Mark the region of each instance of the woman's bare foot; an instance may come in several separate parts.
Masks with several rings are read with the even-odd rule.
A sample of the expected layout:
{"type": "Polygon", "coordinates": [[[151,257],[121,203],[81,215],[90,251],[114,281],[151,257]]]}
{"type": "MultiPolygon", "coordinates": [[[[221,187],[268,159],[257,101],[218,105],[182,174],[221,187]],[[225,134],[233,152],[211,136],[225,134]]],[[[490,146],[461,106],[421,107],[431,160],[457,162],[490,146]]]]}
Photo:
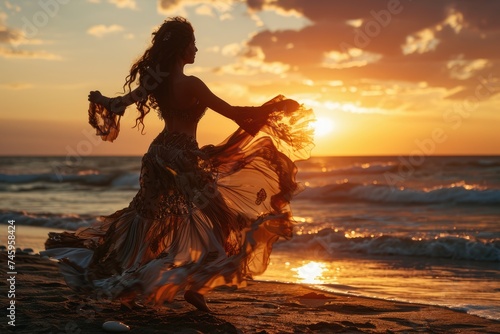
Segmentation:
{"type": "Polygon", "coordinates": [[[204,296],[198,293],[191,290],[187,290],[184,294],[184,299],[189,303],[196,307],[199,310],[207,312],[211,312],[206,303],[204,296]]]}

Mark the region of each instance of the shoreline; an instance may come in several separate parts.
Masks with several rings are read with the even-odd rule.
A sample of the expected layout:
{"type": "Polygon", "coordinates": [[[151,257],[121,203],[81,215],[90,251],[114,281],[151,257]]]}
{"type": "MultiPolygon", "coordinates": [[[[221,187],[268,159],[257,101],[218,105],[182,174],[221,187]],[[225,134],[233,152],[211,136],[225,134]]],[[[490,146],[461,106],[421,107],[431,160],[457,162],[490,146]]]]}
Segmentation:
{"type": "MultiPolygon", "coordinates": [[[[459,290],[452,290],[451,286],[445,286],[443,291],[440,286],[434,286],[433,282],[419,282],[428,283],[427,288],[429,292],[425,295],[419,295],[413,292],[411,283],[407,288],[406,294],[402,289],[392,285],[388,281],[376,283],[377,285],[357,285],[347,281],[353,277],[343,277],[343,284],[337,284],[323,281],[316,284],[304,280],[300,282],[296,271],[290,271],[290,267],[300,267],[306,262],[313,261],[308,257],[291,259],[289,254],[282,254],[278,248],[273,251],[269,267],[263,275],[254,278],[254,282],[264,282],[280,284],[299,284],[319,292],[333,293],[347,297],[360,297],[392,302],[398,302],[440,307],[477,316],[489,320],[500,321],[499,313],[500,309],[493,299],[489,299],[484,295],[473,293],[460,295],[469,291],[463,286],[458,286],[459,290]],[[450,299],[440,298],[439,294],[449,294],[450,299]],[[294,277],[290,276],[290,280],[286,279],[286,271],[294,277]],[[436,291],[436,295],[429,295],[432,291],[436,291]],[[397,290],[388,290],[393,287],[397,290]],[[458,293],[457,297],[451,295],[458,293]],[[287,266],[282,265],[286,262],[287,266]]],[[[47,237],[48,232],[59,231],[65,231],[53,227],[16,224],[16,242],[18,252],[23,252],[33,255],[38,255],[38,252],[44,249],[43,244],[47,237]]],[[[336,259],[335,266],[342,266],[346,272],[353,272],[357,269],[359,277],[367,275],[372,281],[383,277],[379,274],[373,276],[371,272],[363,271],[380,260],[379,258],[371,256],[368,260],[365,254],[353,262],[351,257],[346,260],[342,258],[336,259]]],[[[415,261],[417,266],[422,266],[421,259],[411,257],[398,259],[406,265],[410,262],[415,261]]],[[[0,239],[0,252],[4,251],[7,244],[7,235],[2,235],[0,239]]],[[[441,261],[437,259],[426,259],[425,264],[429,265],[429,261],[441,261]]],[[[388,260],[385,258],[381,258],[381,264],[388,260]]],[[[390,271],[386,273],[384,268],[384,275],[391,275],[390,271]]],[[[394,264],[395,259],[391,258],[391,263],[394,264]]],[[[0,224],[7,228],[8,224],[0,224]]]]}
{"type": "MultiPolygon", "coordinates": [[[[223,287],[215,289],[206,296],[212,314],[198,311],[179,296],[172,302],[161,308],[126,309],[118,302],[105,299],[98,301],[80,297],[67,287],[58,271],[57,263],[37,255],[16,253],[15,331],[19,333],[103,333],[102,324],[109,320],[122,321],[131,327],[130,333],[334,333],[409,333],[418,332],[449,333],[487,333],[500,332],[500,322],[443,307],[384,300],[367,297],[361,297],[323,291],[298,284],[258,281],[248,281],[248,287],[237,289],[223,287]]],[[[7,324],[8,318],[4,317],[0,329],[11,330],[15,328],[7,324]]],[[[3,264],[7,264],[7,254],[4,250],[0,255],[3,264]]],[[[8,288],[6,279],[0,282],[1,289],[8,288]]],[[[6,265],[1,265],[3,277],[7,276],[6,265]]]]}

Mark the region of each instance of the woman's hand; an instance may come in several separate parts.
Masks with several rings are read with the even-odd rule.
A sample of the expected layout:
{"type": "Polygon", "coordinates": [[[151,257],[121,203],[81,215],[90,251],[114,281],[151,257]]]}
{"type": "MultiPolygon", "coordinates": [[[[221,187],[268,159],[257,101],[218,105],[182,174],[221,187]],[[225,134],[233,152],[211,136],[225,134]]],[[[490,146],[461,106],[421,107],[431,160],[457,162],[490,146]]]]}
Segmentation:
{"type": "Polygon", "coordinates": [[[282,107],[285,113],[290,113],[294,112],[300,108],[300,104],[294,100],[290,99],[286,99],[286,100],[281,101],[283,105],[283,107],[282,107]]]}
{"type": "Polygon", "coordinates": [[[98,91],[91,91],[88,96],[88,101],[95,103],[102,104],[100,105],[106,106],[108,103],[110,99],[104,96],[98,91]]]}
{"type": "Polygon", "coordinates": [[[88,96],[88,100],[91,102],[99,104],[103,106],[107,109],[113,113],[120,115],[123,115],[126,108],[126,105],[122,103],[122,102],[121,98],[111,98],[104,96],[98,91],[91,91],[88,96]]]}

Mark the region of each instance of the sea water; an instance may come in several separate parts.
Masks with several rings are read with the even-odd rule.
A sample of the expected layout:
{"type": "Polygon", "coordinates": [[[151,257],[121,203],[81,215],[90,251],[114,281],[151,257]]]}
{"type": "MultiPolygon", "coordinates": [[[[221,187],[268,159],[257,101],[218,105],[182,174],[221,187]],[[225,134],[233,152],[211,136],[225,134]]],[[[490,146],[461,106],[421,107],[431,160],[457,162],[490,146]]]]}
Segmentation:
{"type": "MultiPolygon", "coordinates": [[[[302,192],[291,202],[296,225],[294,238],[275,243],[268,270],[256,279],[308,284],[320,289],[355,295],[445,306],[481,316],[500,320],[500,157],[471,156],[420,157],[390,156],[384,157],[317,157],[298,163],[302,192]]],[[[73,230],[93,223],[97,216],[110,214],[128,205],[139,187],[140,157],[82,157],[78,159],[67,157],[0,157],[0,224],[15,219],[17,228],[17,247],[41,251],[48,230],[73,230]]],[[[0,244],[6,245],[5,233],[1,233],[0,244]]]]}

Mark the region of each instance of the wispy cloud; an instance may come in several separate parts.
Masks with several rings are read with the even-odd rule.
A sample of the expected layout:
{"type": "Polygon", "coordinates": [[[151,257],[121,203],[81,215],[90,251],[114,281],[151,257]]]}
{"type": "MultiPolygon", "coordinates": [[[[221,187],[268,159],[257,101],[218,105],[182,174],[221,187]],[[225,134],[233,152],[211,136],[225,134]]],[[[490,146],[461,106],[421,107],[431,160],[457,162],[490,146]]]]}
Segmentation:
{"type": "Polygon", "coordinates": [[[28,83],[17,82],[13,82],[13,83],[0,84],[0,89],[17,90],[23,90],[33,88],[33,85],[28,83]]]}
{"type": "MultiPolygon", "coordinates": [[[[108,0],[107,2],[112,4],[119,8],[124,8],[133,9],[133,10],[137,9],[137,5],[136,0],[108,0]]],[[[87,2],[95,4],[101,4],[102,2],[102,0],[87,0],[87,2]]]]}
{"type": "Polygon", "coordinates": [[[290,65],[282,62],[264,62],[259,53],[257,53],[251,58],[239,58],[237,62],[221,66],[215,69],[215,73],[220,74],[227,74],[245,76],[252,76],[258,74],[268,74],[277,75],[281,77],[285,76],[290,70],[290,65]]]}
{"type": "Polygon", "coordinates": [[[216,16],[212,7],[205,4],[204,4],[197,7],[195,13],[196,11],[196,14],[204,16],[216,16]]]}
{"type": "Polygon", "coordinates": [[[97,25],[90,27],[87,31],[88,34],[96,37],[101,38],[106,35],[123,31],[124,27],[116,24],[108,26],[104,25],[100,24],[102,25],[97,25]]]}
{"type": "Polygon", "coordinates": [[[181,0],[183,1],[176,0],[158,0],[158,4],[157,8],[159,13],[168,15],[177,14],[185,15],[186,11],[186,8],[192,7],[196,7],[195,11],[199,15],[210,16],[214,16],[221,20],[232,19],[232,11],[234,7],[238,2],[233,0],[181,0]]]}
{"type": "Polygon", "coordinates": [[[62,57],[59,55],[51,53],[44,51],[37,51],[17,50],[4,48],[0,48],[0,57],[6,58],[23,59],[35,59],[46,60],[57,61],[62,60],[62,57]]]}
{"type": "Polygon", "coordinates": [[[7,44],[13,47],[17,47],[20,45],[37,45],[48,44],[48,43],[39,39],[27,38],[24,31],[18,29],[14,29],[6,25],[7,15],[6,13],[0,13],[0,44],[7,44]]]}
{"type": "Polygon", "coordinates": [[[227,56],[236,56],[241,54],[244,47],[241,43],[232,43],[222,47],[220,51],[222,55],[227,56]]]}
{"type": "Polygon", "coordinates": [[[0,12],[0,43],[5,43],[9,44],[13,41],[17,40],[21,37],[20,32],[10,28],[5,23],[8,17],[6,13],[2,12],[0,12]]]}
{"type": "Polygon", "coordinates": [[[20,45],[36,45],[49,44],[39,39],[32,39],[26,38],[22,31],[0,26],[0,43],[4,44],[8,44],[16,47],[20,45]]]}
{"type": "MultiPolygon", "coordinates": [[[[23,59],[56,60],[62,60],[62,56],[42,50],[23,50],[17,48],[21,45],[38,45],[47,44],[47,42],[37,39],[32,39],[26,38],[24,31],[12,28],[7,26],[6,23],[8,17],[7,13],[2,12],[0,15],[0,44],[4,44],[9,47],[0,47],[0,57],[10,59],[23,59]]],[[[17,7],[6,1],[6,7],[15,11],[17,7]]],[[[12,89],[19,89],[25,86],[8,86],[12,89]]]]}
{"type": "Polygon", "coordinates": [[[11,2],[6,0],[4,3],[6,8],[9,10],[16,12],[20,12],[21,11],[21,7],[20,6],[16,4],[12,4],[11,2]]]}
{"type": "Polygon", "coordinates": [[[135,0],[108,0],[108,2],[113,4],[117,6],[118,8],[137,9],[137,5],[135,0]]]}

